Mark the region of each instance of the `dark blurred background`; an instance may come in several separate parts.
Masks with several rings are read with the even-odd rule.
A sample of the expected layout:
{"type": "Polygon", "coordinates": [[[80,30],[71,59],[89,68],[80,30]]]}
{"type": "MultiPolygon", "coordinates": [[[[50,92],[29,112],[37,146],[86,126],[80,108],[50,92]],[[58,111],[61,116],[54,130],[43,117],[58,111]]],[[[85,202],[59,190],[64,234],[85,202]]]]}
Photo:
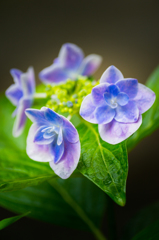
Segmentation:
{"type": "MultiPolygon", "coordinates": [[[[112,64],[119,68],[123,73],[125,77],[133,77],[144,83],[153,70],[155,69],[159,62],[159,0],[132,0],[128,1],[86,0],[68,0],[64,1],[60,0],[47,0],[43,1],[37,0],[0,0],[0,57],[1,72],[0,81],[0,91],[5,90],[12,82],[12,78],[9,73],[10,68],[17,68],[25,72],[29,66],[34,66],[37,82],[39,82],[38,77],[39,71],[51,64],[53,60],[58,54],[60,48],[63,43],[68,42],[74,43],[81,47],[86,55],[93,53],[99,54],[103,56],[103,62],[101,67],[95,75],[98,79],[105,69],[112,64]]],[[[119,234],[125,223],[141,208],[149,204],[159,200],[159,181],[158,177],[159,167],[158,144],[159,146],[159,130],[143,141],[129,154],[129,173],[127,185],[127,205],[123,208],[115,205],[116,220],[119,234]]],[[[2,239],[9,239],[10,236],[17,239],[42,239],[47,236],[56,239],[75,239],[93,239],[92,235],[87,233],[55,226],[33,220],[22,219],[17,223],[2,231],[2,239]]],[[[0,214],[1,219],[12,216],[12,214],[1,209],[0,214]]],[[[103,231],[107,233],[106,225],[104,221],[103,226],[103,231]]]]}

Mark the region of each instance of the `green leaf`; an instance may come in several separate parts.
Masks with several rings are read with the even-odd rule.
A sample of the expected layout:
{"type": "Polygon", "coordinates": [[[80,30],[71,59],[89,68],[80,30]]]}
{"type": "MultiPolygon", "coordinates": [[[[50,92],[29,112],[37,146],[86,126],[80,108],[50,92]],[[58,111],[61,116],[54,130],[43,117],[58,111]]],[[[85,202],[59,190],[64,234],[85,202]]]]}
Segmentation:
{"type": "Polygon", "coordinates": [[[22,215],[9,218],[1,220],[0,223],[0,230],[1,230],[12,224],[20,219],[25,216],[29,214],[31,212],[29,212],[22,214],[22,215]]]}
{"type": "Polygon", "coordinates": [[[9,148],[9,149],[5,148],[1,149],[0,147],[0,192],[12,191],[19,190],[28,186],[36,185],[44,181],[57,177],[49,166],[48,164],[35,162],[28,158],[26,154],[22,152],[18,152],[13,149],[9,148]]]}
{"type": "Polygon", "coordinates": [[[129,138],[127,143],[128,149],[129,151],[135,147],[138,143],[140,141],[147,136],[151,134],[159,127],[159,67],[157,67],[157,68],[152,74],[149,78],[147,82],[146,81],[146,86],[153,90],[154,91],[156,95],[156,99],[154,104],[153,105],[148,111],[141,115],[143,116],[142,120],[142,124],[140,128],[129,138]]]}
{"type": "Polygon", "coordinates": [[[97,125],[93,124],[83,121],[84,122],[77,127],[79,133],[81,145],[81,157],[79,162],[78,169],[83,175],[93,182],[113,199],[118,205],[124,206],[126,201],[126,195],[125,197],[126,187],[126,182],[128,171],[128,166],[126,145],[125,141],[120,144],[115,145],[111,145],[103,141],[100,137],[98,132],[97,125]]]}
{"type": "Polygon", "coordinates": [[[17,191],[5,193],[0,193],[0,204],[1,206],[17,213],[22,213],[30,210],[31,212],[29,216],[40,220],[56,224],[74,228],[90,230],[90,221],[95,230],[100,226],[103,215],[105,211],[106,201],[106,196],[104,192],[103,192],[90,181],[83,177],[84,178],[70,178],[66,180],[58,179],[50,184],[46,182],[41,184],[38,186],[34,186],[23,189],[21,191],[17,191]],[[78,208],[79,212],[75,209],[78,208]],[[84,219],[82,218],[84,214],[84,219]]]}
{"type": "Polygon", "coordinates": [[[149,240],[158,240],[159,238],[159,220],[155,222],[148,227],[146,228],[135,236],[135,237],[132,238],[132,240],[142,240],[140,239],[149,240]]]}
{"type": "MultiPolygon", "coordinates": [[[[137,235],[149,226],[154,224],[159,218],[159,202],[156,203],[142,209],[131,219],[130,220],[127,224],[124,229],[124,231],[123,235],[122,240],[128,240],[132,239],[135,235],[137,235]]],[[[143,239],[145,238],[140,238],[143,239]]]]}
{"type": "Polygon", "coordinates": [[[28,186],[36,185],[53,177],[57,177],[50,167],[48,163],[42,163],[36,162],[30,159],[26,154],[26,139],[28,131],[30,125],[29,121],[25,129],[24,133],[18,138],[14,138],[12,135],[13,119],[12,121],[11,115],[14,109],[14,108],[6,98],[5,98],[3,94],[0,98],[0,106],[1,104],[0,113],[0,120],[1,118],[0,131],[1,135],[0,140],[0,192],[5,191],[9,191],[18,190],[24,188],[28,186]]]}

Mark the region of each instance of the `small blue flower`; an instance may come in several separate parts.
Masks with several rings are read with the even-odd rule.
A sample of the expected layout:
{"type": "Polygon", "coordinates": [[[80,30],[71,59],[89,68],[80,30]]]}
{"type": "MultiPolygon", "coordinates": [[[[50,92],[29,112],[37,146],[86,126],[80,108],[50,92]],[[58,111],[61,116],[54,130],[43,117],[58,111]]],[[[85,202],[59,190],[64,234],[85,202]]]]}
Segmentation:
{"type": "Polygon", "coordinates": [[[11,69],[11,71],[10,72],[13,78],[15,83],[10,86],[6,91],[5,93],[7,98],[12,102],[12,104],[16,106],[16,108],[12,115],[13,117],[16,116],[16,117],[13,128],[13,135],[14,137],[18,137],[22,132],[24,128],[26,120],[25,109],[31,107],[33,100],[33,96],[35,89],[35,84],[34,71],[32,67],[31,66],[25,74],[21,71],[17,69],[11,69]]]}
{"type": "Polygon", "coordinates": [[[142,122],[142,118],[141,114],[148,110],[151,107],[155,100],[155,93],[151,90],[142,84],[138,83],[137,79],[129,78],[124,78],[121,72],[114,66],[110,66],[103,74],[100,80],[100,84],[93,88],[91,94],[87,95],[83,101],[80,110],[80,114],[83,118],[89,122],[98,124],[99,133],[102,139],[107,142],[111,144],[116,144],[126,139],[136,131],[140,126],[142,122]]]}
{"type": "Polygon", "coordinates": [[[101,63],[102,59],[102,57],[98,55],[94,54],[88,55],[85,59],[83,52],[79,47],[74,44],[69,43],[65,43],[61,48],[59,53],[58,58],[55,59],[53,64],[50,66],[42,70],[39,74],[39,78],[44,82],[49,84],[50,83],[58,83],[64,81],[65,81],[69,78],[73,80],[74,80],[79,76],[77,75],[87,76],[91,75],[97,70],[101,63]]]}
{"type": "Polygon", "coordinates": [[[57,175],[64,179],[68,178],[76,168],[80,157],[80,145],[79,136],[77,131],[75,127],[64,117],[56,113],[50,109],[42,106],[41,110],[32,109],[28,109],[25,111],[27,116],[30,118],[33,123],[29,131],[27,139],[27,153],[30,158],[36,161],[43,162],[49,162],[51,167],[57,175]]]}

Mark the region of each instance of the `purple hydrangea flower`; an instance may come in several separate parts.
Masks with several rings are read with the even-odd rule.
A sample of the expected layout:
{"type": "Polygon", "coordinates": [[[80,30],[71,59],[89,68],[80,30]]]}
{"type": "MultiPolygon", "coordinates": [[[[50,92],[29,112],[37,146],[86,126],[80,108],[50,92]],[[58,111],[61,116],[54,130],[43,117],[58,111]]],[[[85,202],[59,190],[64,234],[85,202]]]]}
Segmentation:
{"type": "Polygon", "coordinates": [[[16,108],[12,115],[13,117],[16,116],[16,117],[13,128],[13,135],[14,137],[18,137],[22,132],[24,128],[26,120],[25,109],[31,107],[33,100],[33,95],[35,91],[35,84],[34,71],[32,67],[31,66],[25,74],[21,71],[17,69],[11,69],[11,71],[10,72],[13,78],[15,83],[10,86],[6,91],[5,93],[7,98],[12,102],[12,104],[16,106],[16,108]]]}
{"type": "Polygon", "coordinates": [[[42,106],[41,110],[32,109],[28,109],[25,111],[27,116],[30,118],[33,123],[29,131],[27,139],[27,153],[30,158],[36,161],[43,162],[49,162],[51,167],[57,175],[64,179],[68,178],[76,168],[79,160],[80,154],[80,145],[79,136],[77,131],[75,127],[64,117],[56,113],[50,109],[42,106]]]}
{"type": "Polygon", "coordinates": [[[53,64],[50,66],[44,69],[39,73],[39,77],[43,82],[48,83],[58,83],[64,81],[65,81],[69,78],[73,80],[75,80],[76,79],[78,75],[87,76],[91,75],[97,70],[101,63],[102,59],[102,57],[98,55],[94,54],[89,55],[85,58],[84,59],[84,54],[81,48],[80,48],[74,44],[69,43],[65,43],[61,48],[59,53],[58,58],[55,59],[53,64]]]}
{"type": "Polygon", "coordinates": [[[81,106],[80,114],[83,118],[89,122],[93,123],[98,124],[99,133],[102,139],[107,142],[111,144],[116,144],[121,142],[126,139],[136,131],[140,126],[142,122],[142,118],[141,114],[148,110],[151,107],[155,100],[155,93],[151,90],[142,84],[138,83],[137,79],[129,78],[124,78],[121,72],[114,66],[110,66],[103,74],[100,80],[100,84],[93,88],[91,94],[87,95],[84,99],[81,106]]]}

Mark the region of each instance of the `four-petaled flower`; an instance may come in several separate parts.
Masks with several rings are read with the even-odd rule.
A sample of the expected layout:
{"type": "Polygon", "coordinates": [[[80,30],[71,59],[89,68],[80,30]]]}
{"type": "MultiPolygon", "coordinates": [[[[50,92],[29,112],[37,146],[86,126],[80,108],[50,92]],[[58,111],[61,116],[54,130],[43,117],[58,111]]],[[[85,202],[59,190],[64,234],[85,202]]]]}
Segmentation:
{"type": "Polygon", "coordinates": [[[87,76],[91,75],[97,70],[101,63],[102,59],[102,57],[98,55],[94,54],[88,55],[85,59],[83,52],[79,47],[74,44],[69,43],[65,43],[61,48],[59,53],[58,58],[55,59],[53,64],[50,66],[44,69],[39,73],[39,77],[43,82],[48,83],[58,83],[64,81],[65,81],[69,78],[73,80],[74,80],[79,76],[77,75],[87,76]]]}
{"type": "Polygon", "coordinates": [[[81,106],[80,114],[83,118],[89,122],[98,124],[99,133],[102,139],[107,142],[111,144],[116,144],[123,141],[135,132],[140,126],[142,122],[142,118],[141,114],[148,110],[151,107],[155,100],[155,93],[151,90],[142,84],[138,83],[137,79],[129,78],[124,78],[121,72],[114,66],[110,66],[103,74],[100,80],[100,84],[93,88],[91,94],[87,95],[84,99],[81,106]]]}
{"type": "Polygon", "coordinates": [[[35,90],[35,86],[34,71],[32,67],[31,66],[25,74],[21,71],[17,69],[11,69],[11,71],[10,72],[14,80],[15,84],[13,84],[7,89],[5,93],[7,98],[12,102],[12,104],[16,106],[16,108],[12,115],[13,117],[16,116],[16,117],[13,128],[13,135],[14,137],[18,137],[22,132],[24,128],[26,120],[25,109],[31,107],[33,100],[33,95],[35,90]]]}
{"type": "Polygon", "coordinates": [[[51,167],[57,175],[64,179],[68,178],[76,168],[79,160],[80,154],[80,145],[79,136],[77,131],[73,125],[64,117],[56,113],[50,109],[42,106],[41,110],[32,109],[28,109],[25,111],[27,116],[30,118],[33,123],[29,131],[27,139],[27,153],[30,158],[36,161],[43,162],[49,162],[51,167]]]}

